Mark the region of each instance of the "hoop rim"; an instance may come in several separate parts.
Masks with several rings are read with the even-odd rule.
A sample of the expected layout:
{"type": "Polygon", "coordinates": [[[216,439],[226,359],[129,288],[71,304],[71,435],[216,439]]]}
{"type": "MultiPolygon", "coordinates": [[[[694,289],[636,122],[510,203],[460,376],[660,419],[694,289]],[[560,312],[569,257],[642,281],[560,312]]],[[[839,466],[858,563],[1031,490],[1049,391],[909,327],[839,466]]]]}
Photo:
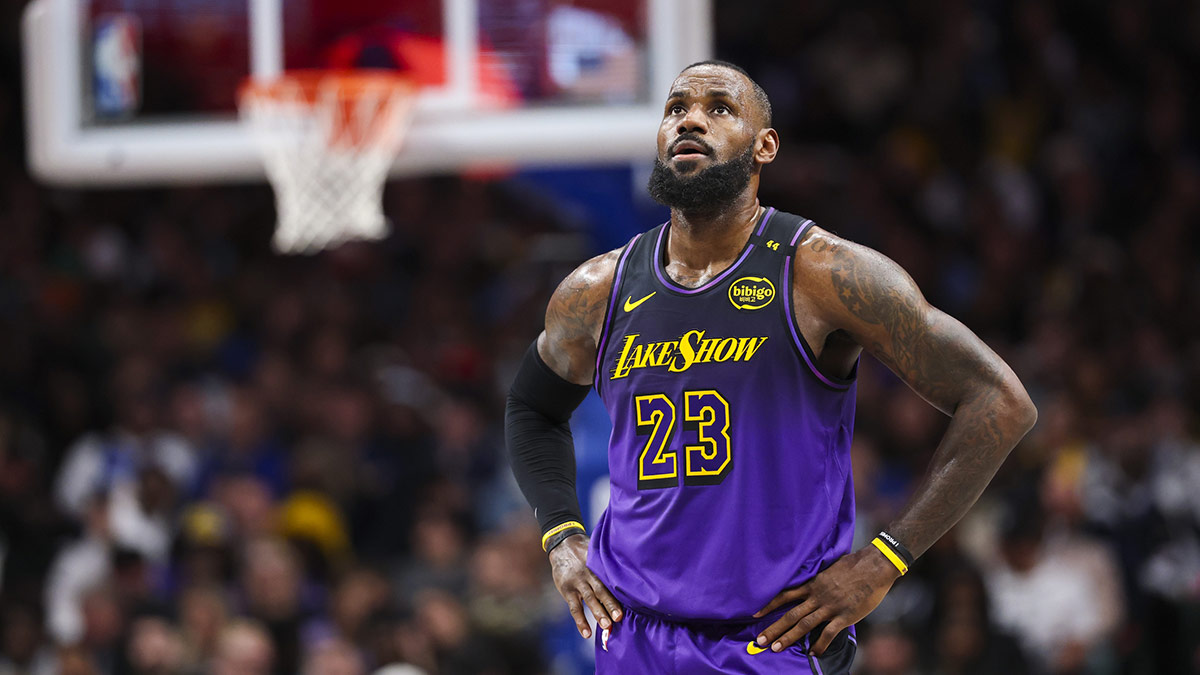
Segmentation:
{"type": "Polygon", "coordinates": [[[390,228],[382,210],[382,193],[389,167],[413,122],[419,88],[410,78],[390,70],[352,69],[348,70],[295,70],[268,81],[247,79],[238,90],[238,107],[247,130],[258,139],[262,159],[276,196],[277,224],[274,245],[280,252],[311,252],[354,239],[381,239],[390,228]]]}
{"type": "Polygon", "coordinates": [[[239,105],[243,105],[246,100],[280,100],[286,91],[289,95],[299,90],[305,101],[312,103],[318,91],[325,86],[334,85],[339,97],[345,100],[354,100],[370,89],[389,88],[408,96],[414,95],[420,88],[413,78],[388,69],[297,69],[285,71],[276,78],[264,81],[249,77],[244,80],[238,90],[239,105]]]}

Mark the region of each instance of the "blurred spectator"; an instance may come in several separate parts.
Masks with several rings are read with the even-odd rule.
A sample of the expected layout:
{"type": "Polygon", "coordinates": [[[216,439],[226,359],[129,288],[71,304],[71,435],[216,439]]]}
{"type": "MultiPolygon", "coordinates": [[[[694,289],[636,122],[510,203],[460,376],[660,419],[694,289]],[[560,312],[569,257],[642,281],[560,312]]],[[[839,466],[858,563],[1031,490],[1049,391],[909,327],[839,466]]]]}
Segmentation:
{"type": "Polygon", "coordinates": [[[345,566],[348,560],[350,543],[348,531],[340,512],[333,501],[320,492],[312,491],[296,491],[279,505],[277,519],[279,532],[286,537],[303,552],[307,553],[305,569],[324,578],[332,578],[335,572],[345,566]]]}
{"type": "Polygon", "coordinates": [[[64,547],[55,560],[48,574],[46,587],[47,625],[49,631],[58,644],[73,645],[82,639],[84,632],[83,599],[88,592],[104,583],[111,573],[111,538],[108,519],[108,501],[102,494],[94,497],[86,507],[84,518],[85,532],[81,539],[64,547]]]}
{"type": "Polygon", "coordinates": [[[33,603],[35,607],[40,585],[58,547],[57,537],[64,528],[64,523],[54,507],[52,498],[44,488],[48,477],[47,439],[31,421],[0,406],[0,535],[0,554],[5,555],[0,570],[0,589],[8,589],[8,598],[19,600],[19,605],[33,603]]]}
{"type": "Polygon", "coordinates": [[[247,615],[259,621],[269,634],[274,648],[274,672],[282,674],[297,672],[300,665],[305,625],[310,618],[310,610],[304,598],[304,573],[299,554],[284,540],[264,538],[248,542],[244,552],[245,558],[242,585],[247,615]]]}
{"type": "Polygon", "coordinates": [[[176,497],[194,480],[195,458],[192,449],[180,435],[161,429],[152,364],[147,359],[131,357],[119,364],[111,382],[117,424],[110,432],[86,434],[68,450],[57,483],[56,495],[61,509],[77,518],[82,516],[89,497],[98,492],[106,494],[110,501],[108,517],[113,540],[157,560],[166,556],[171,536],[170,520],[176,497]]]}
{"type": "Polygon", "coordinates": [[[418,517],[414,530],[413,559],[400,569],[395,581],[401,602],[410,601],[420,590],[434,588],[460,595],[467,589],[464,533],[452,517],[432,511],[418,517]]]}
{"type": "Polygon", "coordinates": [[[425,590],[415,598],[416,615],[423,630],[427,632],[436,660],[435,671],[442,675],[466,675],[472,673],[486,674],[511,672],[510,668],[494,642],[475,630],[462,603],[452,595],[440,590],[425,590]]]}
{"type": "Polygon", "coordinates": [[[540,539],[536,530],[526,528],[502,535],[493,535],[480,542],[475,549],[471,565],[469,599],[467,607],[470,617],[480,632],[488,637],[509,665],[509,672],[541,672],[546,668],[537,654],[538,629],[549,620],[559,608],[555,605],[559,598],[551,597],[549,602],[540,581],[542,560],[535,540],[540,539]]]}
{"type": "Polygon", "coordinates": [[[218,407],[217,419],[206,420],[202,454],[193,493],[201,497],[211,496],[213,483],[223,478],[245,474],[253,476],[269,487],[272,495],[278,497],[286,494],[288,487],[287,453],[273,434],[261,395],[255,389],[240,387],[232,391],[222,388],[220,392],[213,392],[218,401],[206,401],[203,405],[218,407]]]}
{"type": "Polygon", "coordinates": [[[268,535],[275,530],[275,505],[268,486],[260,480],[251,476],[241,475],[222,480],[216,485],[214,497],[222,512],[228,516],[233,534],[238,540],[244,541],[268,535]]]}
{"type": "Polygon", "coordinates": [[[933,656],[930,671],[936,675],[1000,675],[1029,672],[1030,669],[1016,640],[994,622],[991,604],[983,580],[973,568],[965,566],[955,569],[943,578],[936,594],[938,600],[931,623],[934,629],[932,634],[933,656]]]}
{"type": "Polygon", "coordinates": [[[89,590],[83,595],[81,603],[82,629],[78,642],[101,672],[114,672],[121,666],[124,656],[121,652],[120,640],[128,625],[128,618],[117,593],[113,588],[106,586],[99,586],[89,590]]]}
{"type": "Polygon", "coordinates": [[[877,624],[864,640],[861,650],[855,660],[864,675],[915,675],[919,674],[917,645],[914,639],[896,624],[877,624]]]}
{"type": "Polygon", "coordinates": [[[414,666],[406,664],[393,664],[384,667],[376,671],[373,675],[427,675],[426,671],[420,669],[414,666]]]}
{"type": "Polygon", "coordinates": [[[390,626],[391,635],[386,636],[386,645],[389,649],[381,651],[381,662],[402,668],[415,669],[422,673],[437,672],[437,658],[434,648],[434,644],[429,632],[425,627],[418,624],[418,619],[414,614],[390,626]]]}
{"type": "MultiPolygon", "coordinates": [[[[228,517],[217,505],[206,502],[195,502],[182,513],[176,539],[173,546],[171,567],[163,582],[173,590],[199,587],[218,588],[230,582],[233,576],[234,555],[232,547],[233,534],[228,517]]],[[[185,591],[180,593],[180,599],[185,595],[185,591]]]]}
{"type": "Polygon", "coordinates": [[[303,668],[300,672],[304,675],[365,675],[366,671],[361,657],[356,651],[352,643],[336,638],[329,638],[312,648],[303,668]]]}
{"type": "Polygon", "coordinates": [[[240,619],[227,624],[222,631],[218,642],[212,670],[213,675],[268,675],[273,672],[274,652],[271,640],[266,631],[256,622],[240,619]]]}
{"type": "Polygon", "coordinates": [[[338,584],[331,600],[329,613],[336,633],[351,644],[367,644],[371,627],[371,619],[391,606],[390,587],[384,577],[372,570],[366,569],[355,569],[344,575],[338,584]]]}
{"type": "Polygon", "coordinates": [[[102,672],[91,657],[81,648],[63,648],[59,653],[57,666],[59,675],[98,675],[102,672]]]}
{"type": "Polygon", "coordinates": [[[43,639],[43,630],[42,619],[34,606],[15,604],[0,608],[0,675],[51,675],[54,671],[54,662],[53,655],[43,639]]]}
{"type": "Polygon", "coordinates": [[[134,619],[131,625],[126,656],[129,666],[129,672],[139,675],[172,675],[182,671],[185,659],[184,644],[178,631],[166,617],[149,614],[134,619]]]}
{"type": "Polygon", "coordinates": [[[1043,670],[1054,673],[1098,672],[1113,670],[1111,643],[1123,617],[1124,606],[1119,582],[1120,576],[1111,552],[1099,543],[1069,530],[1049,528],[1038,502],[1024,498],[1008,512],[1002,536],[1000,558],[985,571],[998,625],[1013,633],[1043,670]]]}
{"type": "Polygon", "coordinates": [[[212,668],[224,626],[229,622],[231,611],[225,598],[216,586],[198,586],[186,589],[180,594],[179,605],[179,620],[185,669],[195,672],[207,672],[212,668]]]}

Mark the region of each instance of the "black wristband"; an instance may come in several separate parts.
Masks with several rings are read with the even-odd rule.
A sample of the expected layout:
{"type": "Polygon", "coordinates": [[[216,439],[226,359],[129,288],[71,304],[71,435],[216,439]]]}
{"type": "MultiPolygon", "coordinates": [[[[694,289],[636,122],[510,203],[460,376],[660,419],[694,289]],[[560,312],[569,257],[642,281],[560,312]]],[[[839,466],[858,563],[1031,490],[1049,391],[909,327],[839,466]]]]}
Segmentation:
{"type": "Polygon", "coordinates": [[[548,553],[568,538],[578,534],[587,534],[582,524],[576,521],[571,521],[552,528],[543,535],[542,540],[542,546],[544,551],[548,553]]]}
{"type": "Polygon", "coordinates": [[[893,536],[885,531],[880,531],[877,537],[882,541],[899,557],[903,560],[906,566],[910,567],[915,563],[915,558],[909,550],[893,536]]]}

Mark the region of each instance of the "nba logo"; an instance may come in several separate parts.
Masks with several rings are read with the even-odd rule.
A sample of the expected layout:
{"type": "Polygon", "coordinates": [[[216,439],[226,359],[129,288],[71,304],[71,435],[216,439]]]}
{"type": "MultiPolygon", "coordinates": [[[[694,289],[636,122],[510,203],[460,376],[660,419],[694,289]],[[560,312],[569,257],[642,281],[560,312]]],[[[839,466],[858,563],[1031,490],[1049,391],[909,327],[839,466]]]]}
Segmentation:
{"type": "Polygon", "coordinates": [[[93,45],[94,109],[98,116],[107,118],[128,116],[136,112],[140,104],[141,58],[141,29],[137,18],[132,15],[109,15],[100,17],[96,21],[93,45]]]}
{"type": "Polygon", "coordinates": [[[611,633],[610,629],[606,628],[602,630],[601,635],[602,647],[604,651],[608,651],[608,643],[611,633]]]}

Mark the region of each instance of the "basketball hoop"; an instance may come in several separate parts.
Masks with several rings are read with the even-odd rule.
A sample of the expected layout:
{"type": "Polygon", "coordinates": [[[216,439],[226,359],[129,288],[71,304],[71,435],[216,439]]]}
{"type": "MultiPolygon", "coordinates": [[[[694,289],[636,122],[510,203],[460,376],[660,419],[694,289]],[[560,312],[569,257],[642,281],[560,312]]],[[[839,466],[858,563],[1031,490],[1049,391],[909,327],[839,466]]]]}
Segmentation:
{"type": "Polygon", "coordinates": [[[278,222],[272,245],[282,253],[311,253],[354,239],[377,240],[388,235],[388,223],[382,211],[382,192],[388,171],[403,141],[414,111],[417,89],[409,80],[391,73],[376,71],[295,71],[268,82],[248,81],[239,92],[239,110],[262,151],[266,172],[276,194],[278,222]]]}

